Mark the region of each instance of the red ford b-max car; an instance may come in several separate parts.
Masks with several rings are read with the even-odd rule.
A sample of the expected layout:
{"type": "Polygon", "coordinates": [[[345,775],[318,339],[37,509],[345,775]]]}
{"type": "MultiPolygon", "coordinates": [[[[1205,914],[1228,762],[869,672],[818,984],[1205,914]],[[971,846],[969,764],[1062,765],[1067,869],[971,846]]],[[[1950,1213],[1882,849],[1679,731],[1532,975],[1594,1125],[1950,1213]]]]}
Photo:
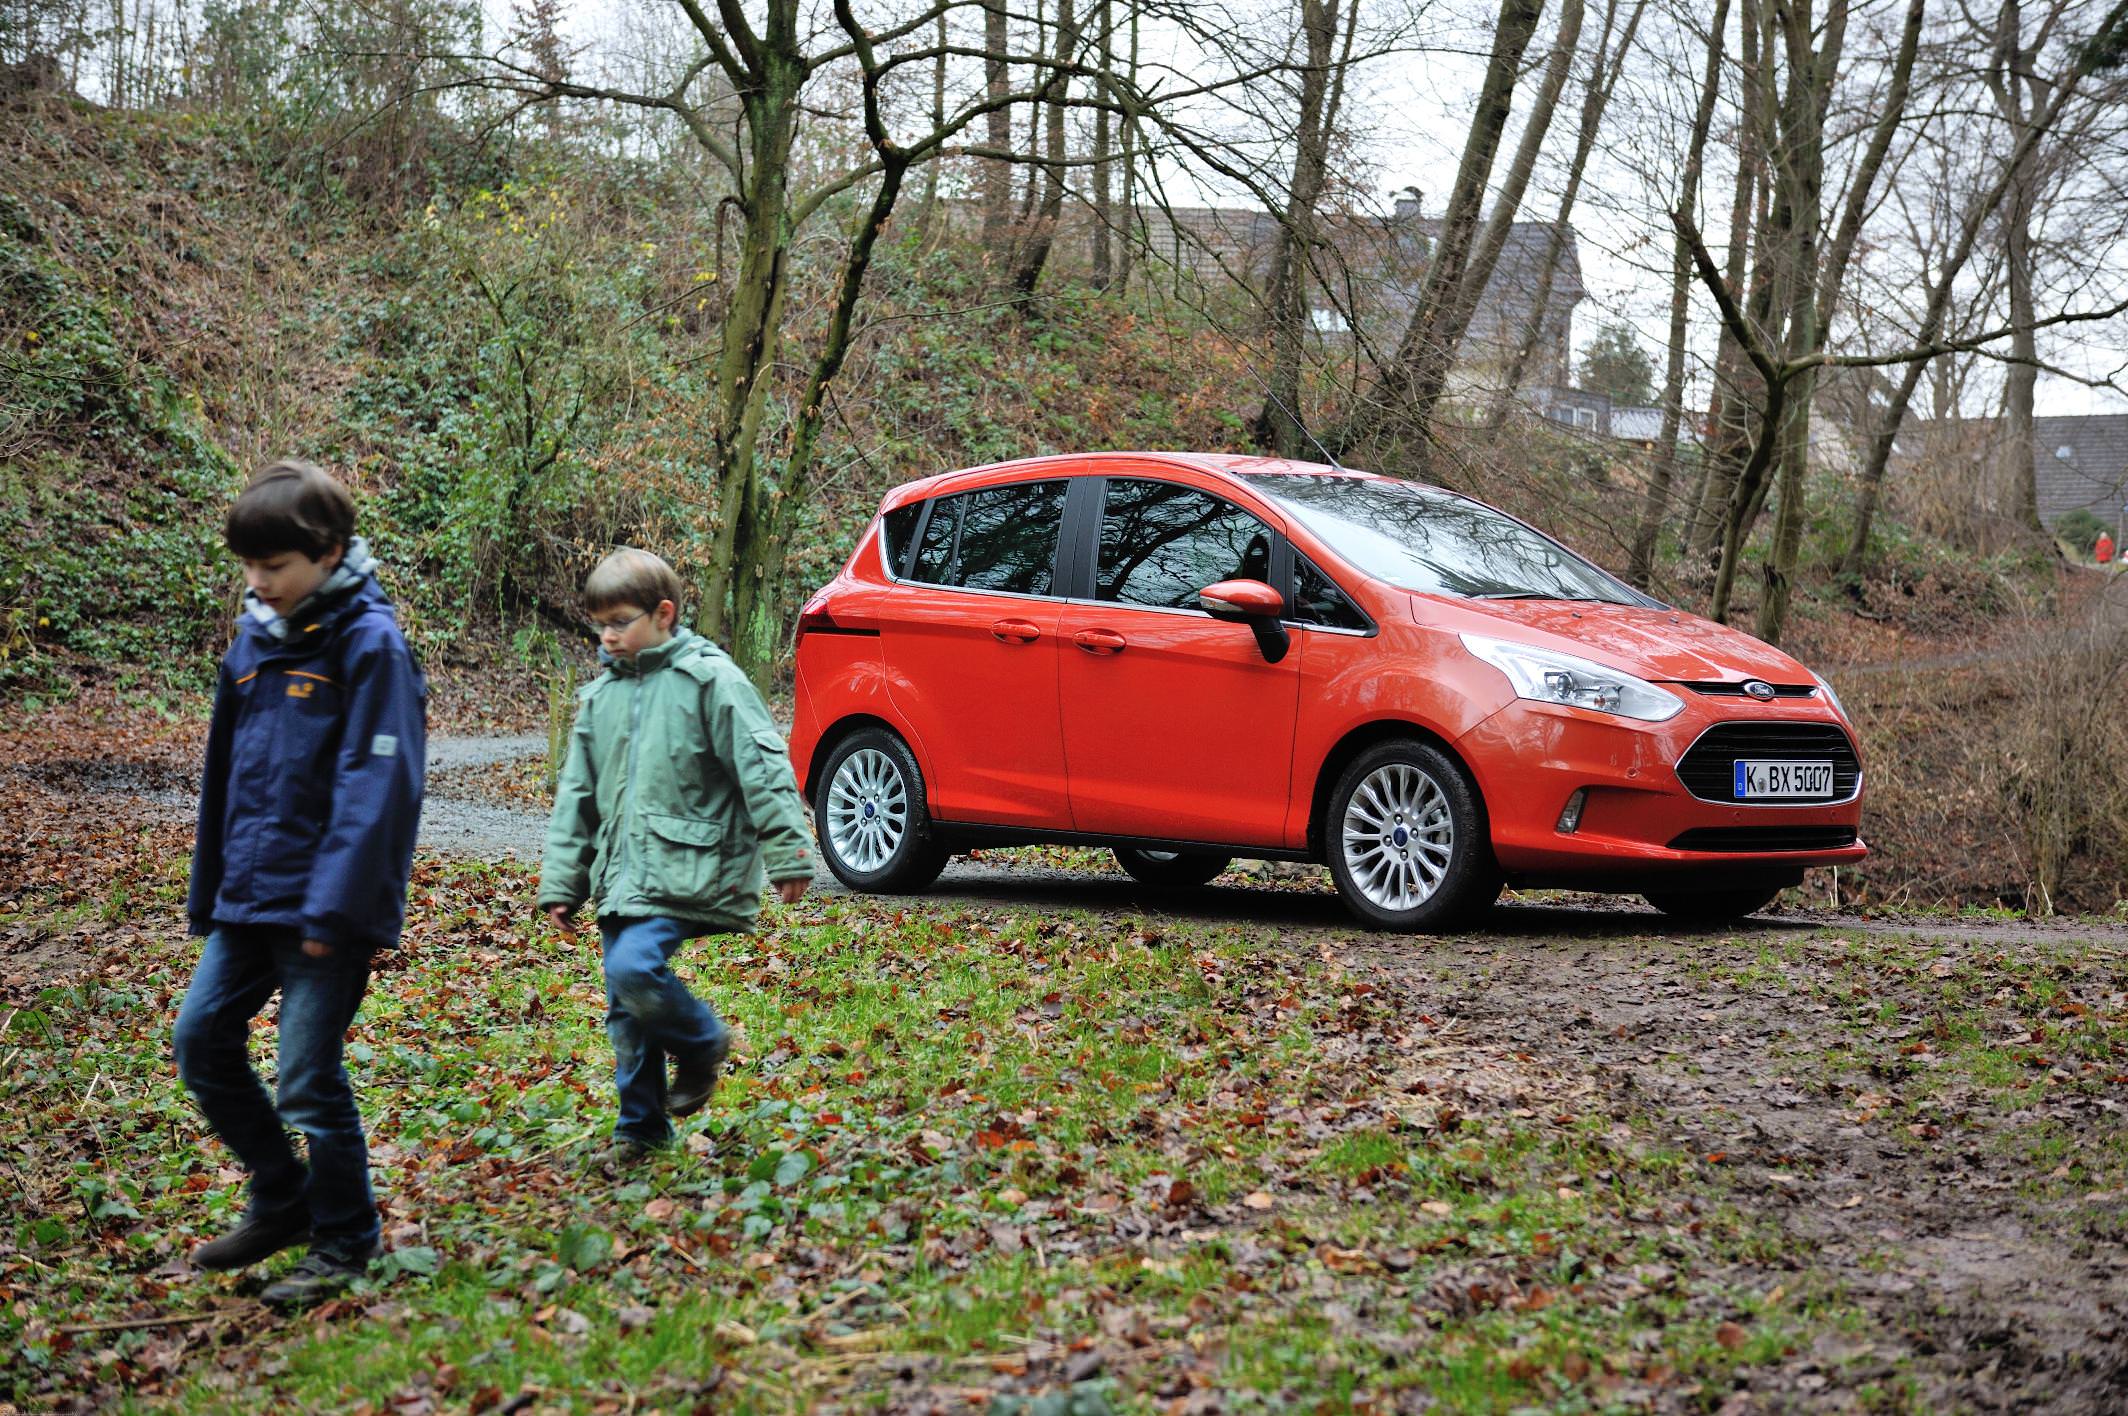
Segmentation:
{"type": "Polygon", "coordinates": [[[798,627],[793,755],[830,869],[851,888],[904,893],[929,886],[951,854],[987,845],[1069,841],[1109,846],[1133,877],[1157,885],[1203,885],[1236,856],[1325,862],[1349,908],[1368,925],[1409,931],[1446,928],[1490,904],[1505,883],[1636,892],[1671,914],[1709,921],[1753,912],[1809,868],[1858,862],[1862,767],[1853,731],[1829,685],[1776,648],[1643,595],[1522,522],[1464,496],[1401,480],[1269,458],[1103,452],[1033,459],[935,476],[891,491],[844,570],[805,605],[798,627]]]}

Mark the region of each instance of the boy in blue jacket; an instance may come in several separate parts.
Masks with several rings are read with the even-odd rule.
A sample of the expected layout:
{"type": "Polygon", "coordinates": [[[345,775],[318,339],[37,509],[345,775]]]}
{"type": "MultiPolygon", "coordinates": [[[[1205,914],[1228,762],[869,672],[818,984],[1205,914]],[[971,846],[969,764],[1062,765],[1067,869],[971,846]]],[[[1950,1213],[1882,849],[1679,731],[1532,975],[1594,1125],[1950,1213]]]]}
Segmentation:
{"type": "Polygon", "coordinates": [[[174,1029],[177,1070],[214,1130],[251,1173],[249,1206],[235,1230],[194,1250],[193,1262],[209,1270],[245,1268],[299,1242],[311,1245],[300,1266],[261,1295],[276,1306],[299,1306],[346,1288],[373,1259],[380,1240],[363,1127],[342,1059],[342,1044],[368,983],[373,954],[398,942],[423,789],[426,687],[374,573],[347,491],[315,465],[287,459],[258,472],[229,510],[224,540],[243,563],[247,591],[237,633],[221,667],[207,750],[188,906],[192,933],[207,940],[174,1029]],[[279,992],[278,1102],[270,1099],[246,1057],[249,1022],[279,992]],[[295,1155],[284,1125],[307,1138],[307,1165],[295,1155]]]}

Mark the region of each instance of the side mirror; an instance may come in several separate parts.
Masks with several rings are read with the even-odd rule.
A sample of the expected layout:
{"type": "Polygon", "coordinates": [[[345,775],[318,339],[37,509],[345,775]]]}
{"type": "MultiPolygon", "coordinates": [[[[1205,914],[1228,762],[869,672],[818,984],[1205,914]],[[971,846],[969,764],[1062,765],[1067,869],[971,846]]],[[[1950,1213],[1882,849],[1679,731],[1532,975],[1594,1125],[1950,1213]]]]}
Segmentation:
{"type": "Polygon", "coordinates": [[[1260,650],[1267,663],[1279,663],[1290,648],[1290,639],[1281,620],[1285,607],[1284,596],[1262,580],[1234,579],[1216,583],[1199,590],[1200,607],[1217,619],[1248,624],[1254,632],[1260,650]]]}
{"type": "Polygon", "coordinates": [[[1218,619],[1244,621],[1258,617],[1278,618],[1285,608],[1283,597],[1269,585],[1260,580],[1236,579],[1216,583],[1199,591],[1201,607],[1218,619]]]}

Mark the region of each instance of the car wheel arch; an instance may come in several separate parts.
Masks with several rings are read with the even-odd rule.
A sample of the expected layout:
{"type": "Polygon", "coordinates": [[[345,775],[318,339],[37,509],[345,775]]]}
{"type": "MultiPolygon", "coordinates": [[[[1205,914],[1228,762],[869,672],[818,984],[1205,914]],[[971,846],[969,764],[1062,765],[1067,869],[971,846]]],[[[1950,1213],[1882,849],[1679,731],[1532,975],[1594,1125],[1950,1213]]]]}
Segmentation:
{"type": "Polygon", "coordinates": [[[927,783],[935,781],[929,759],[916,735],[901,724],[877,715],[868,713],[853,713],[835,721],[822,732],[810,755],[806,780],[803,784],[804,799],[809,803],[815,798],[822,767],[842,741],[856,733],[875,728],[892,733],[907,745],[927,783]]]}
{"type": "Polygon", "coordinates": [[[1441,752],[1464,773],[1490,837],[1490,812],[1480,780],[1467,758],[1439,733],[1413,720],[1385,719],[1362,724],[1348,731],[1330,750],[1319,765],[1310,793],[1310,807],[1306,839],[1308,848],[1317,859],[1328,861],[1324,830],[1333,791],[1348,766],[1363,753],[1384,742],[1403,740],[1422,742],[1441,752]]]}

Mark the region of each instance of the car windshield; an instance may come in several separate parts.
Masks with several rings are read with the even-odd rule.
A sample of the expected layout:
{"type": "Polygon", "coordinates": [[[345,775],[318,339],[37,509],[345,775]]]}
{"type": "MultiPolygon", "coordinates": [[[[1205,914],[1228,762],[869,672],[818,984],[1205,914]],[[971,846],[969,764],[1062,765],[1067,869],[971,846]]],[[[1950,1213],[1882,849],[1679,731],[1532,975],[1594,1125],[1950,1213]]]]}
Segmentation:
{"type": "Polygon", "coordinates": [[[1244,474],[1247,483],[1278,501],[1341,556],[1367,574],[1408,590],[1475,599],[1552,599],[1649,606],[1657,603],[1530,527],[1468,498],[1407,482],[1289,473],[1244,474]]]}

